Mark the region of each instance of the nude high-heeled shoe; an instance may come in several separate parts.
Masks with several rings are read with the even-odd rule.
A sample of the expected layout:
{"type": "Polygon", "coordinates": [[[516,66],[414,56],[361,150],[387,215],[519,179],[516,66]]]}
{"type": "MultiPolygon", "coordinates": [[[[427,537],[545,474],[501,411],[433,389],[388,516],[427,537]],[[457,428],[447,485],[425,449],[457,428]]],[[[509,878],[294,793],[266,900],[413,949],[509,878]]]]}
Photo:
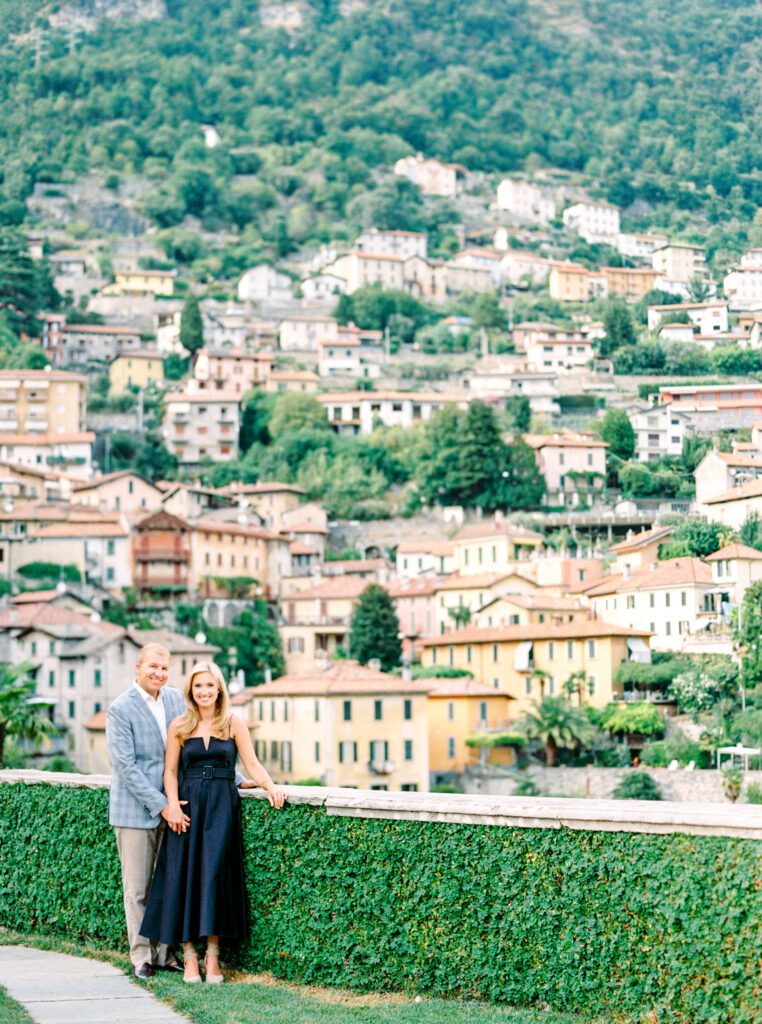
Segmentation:
{"type": "Polygon", "coordinates": [[[184,943],[184,970],[183,979],[186,984],[195,984],[201,982],[198,954],[193,943],[184,943]],[[195,973],[192,972],[195,964],[195,973]]]}
{"type": "MultiPolygon", "coordinates": [[[[206,984],[221,984],[224,980],[224,976],[221,974],[210,974],[207,970],[206,977],[206,984]]],[[[211,954],[219,958],[219,944],[214,942],[207,942],[207,957],[211,954]]]]}

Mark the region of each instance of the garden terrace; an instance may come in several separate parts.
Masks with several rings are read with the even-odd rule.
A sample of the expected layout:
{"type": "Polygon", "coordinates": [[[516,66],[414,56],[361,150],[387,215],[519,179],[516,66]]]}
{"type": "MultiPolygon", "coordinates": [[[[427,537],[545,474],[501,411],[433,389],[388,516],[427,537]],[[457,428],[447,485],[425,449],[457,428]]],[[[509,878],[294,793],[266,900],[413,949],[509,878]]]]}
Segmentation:
{"type": "MultiPolygon", "coordinates": [[[[519,1005],[545,1003],[558,1010],[617,1014],[617,1020],[703,1021],[748,1024],[759,1010],[762,939],[762,809],[744,806],[402,793],[289,787],[287,809],[278,813],[254,793],[244,793],[243,806],[252,935],[229,959],[244,970],[268,970],[282,979],[308,984],[474,998],[519,1005]]],[[[92,947],[124,948],[125,938],[116,843],[107,822],[108,777],[0,771],[0,925],[20,932],[52,934],[92,947]]]]}

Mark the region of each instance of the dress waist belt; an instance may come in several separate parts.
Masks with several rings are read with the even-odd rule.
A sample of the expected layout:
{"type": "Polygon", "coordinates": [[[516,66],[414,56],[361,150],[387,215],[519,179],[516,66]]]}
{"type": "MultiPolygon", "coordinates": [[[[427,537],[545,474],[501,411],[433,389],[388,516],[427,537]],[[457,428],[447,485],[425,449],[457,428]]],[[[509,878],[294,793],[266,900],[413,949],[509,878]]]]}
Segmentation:
{"type": "Polygon", "coordinates": [[[217,767],[212,765],[204,765],[197,768],[192,768],[182,772],[182,779],[190,779],[199,778],[207,780],[221,779],[222,780],[232,780],[236,777],[234,769],[217,767]]]}

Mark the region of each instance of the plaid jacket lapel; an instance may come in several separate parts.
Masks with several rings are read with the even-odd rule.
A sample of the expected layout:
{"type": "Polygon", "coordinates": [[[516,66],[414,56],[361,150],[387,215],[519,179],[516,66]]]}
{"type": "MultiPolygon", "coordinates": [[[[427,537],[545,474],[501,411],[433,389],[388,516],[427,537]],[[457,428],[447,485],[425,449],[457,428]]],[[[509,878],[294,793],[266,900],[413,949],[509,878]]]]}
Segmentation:
{"type": "Polygon", "coordinates": [[[133,689],[130,695],[136,707],[137,712],[153,732],[158,742],[164,747],[165,742],[158,724],[156,720],[148,708],[144,699],[133,689]]]}

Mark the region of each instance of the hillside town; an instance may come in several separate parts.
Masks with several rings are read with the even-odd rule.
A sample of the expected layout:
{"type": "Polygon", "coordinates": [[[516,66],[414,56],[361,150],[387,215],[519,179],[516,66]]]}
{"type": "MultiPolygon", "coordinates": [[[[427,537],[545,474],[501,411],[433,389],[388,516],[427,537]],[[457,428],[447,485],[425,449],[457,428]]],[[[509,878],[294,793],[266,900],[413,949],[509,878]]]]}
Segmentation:
{"type": "MultiPolygon", "coordinates": [[[[751,249],[719,280],[712,279],[702,246],[655,233],[623,233],[618,208],[529,178],[502,179],[488,207],[495,232],[464,237],[451,259],[431,258],[426,233],[368,228],[348,246],[332,245],[280,265],[254,265],[238,279],[234,297],[194,296],[175,268],[148,269],[149,260],[115,260],[107,279],[92,246],[56,251],[45,236],[27,238],[31,259],[49,261],[55,288],[70,308],[39,315],[40,369],[1,370],[1,660],[31,666],[39,702],[59,732],[37,756],[59,755],[83,772],[108,772],[104,712],[128,681],[138,648],[160,634],[170,646],[175,686],[198,659],[215,658],[228,670],[236,713],[247,722],[261,763],[281,782],[410,791],[461,785],[468,774],[505,771],[525,759],[527,715],[552,696],[608,715],[620,705],[658,708],[661,735],[683,708],[673,677],[698,676],[712,690],[710,666],[739,664],[739,612],[762,575],[762,383],[731,368],[762,350],[762,249],[751,249]],[[346,503],[341,515],[294,473],[287,480],[246,468],[257,404],[266,401],[299,431],[315,416],[326,439],[395,437],[399,450],[412,450],[424,431],[437,431],[447,410],[459,417],[484,406],[505,442],[530,453],[518,480],[535,479],[535,496],[484,505],[409,486],[389,489],[375,519],[371,502],[346,503]],[[622,326],[625,343],[729,355],[731,369],[702,384],[620,372],[616,332],[622,326]],[[417,300],[442,311],[433,328],[399,339],[401,314],[382,329],[358,326],[346,313],[372,297],[417,300]],[[380,590],[394,610],[397,657],[375,656],[353,640],[363,600],[380,590]],[[560,238],[607,254],[594,268],[553,254],[560,238]],[[122,451],[125,435],[137,444],[151,434],[154,447],[138,467],[122,451]],[[521,320],[515,313],[527,297],[562,314],[521,320]],[[473,315],[447,312],[460,295],[468,297],[473,315]],[[255,646],[262,630],[270,639],[244,656],[239,641],[255,646]]],[[[397,162],[393,173],[428,194],[457,202],[469,182],[467,169],[415,155],[397,162]]],[[[641,728],[623,726],[609,737],[621,765],[641,752],[641,728]]]]}

